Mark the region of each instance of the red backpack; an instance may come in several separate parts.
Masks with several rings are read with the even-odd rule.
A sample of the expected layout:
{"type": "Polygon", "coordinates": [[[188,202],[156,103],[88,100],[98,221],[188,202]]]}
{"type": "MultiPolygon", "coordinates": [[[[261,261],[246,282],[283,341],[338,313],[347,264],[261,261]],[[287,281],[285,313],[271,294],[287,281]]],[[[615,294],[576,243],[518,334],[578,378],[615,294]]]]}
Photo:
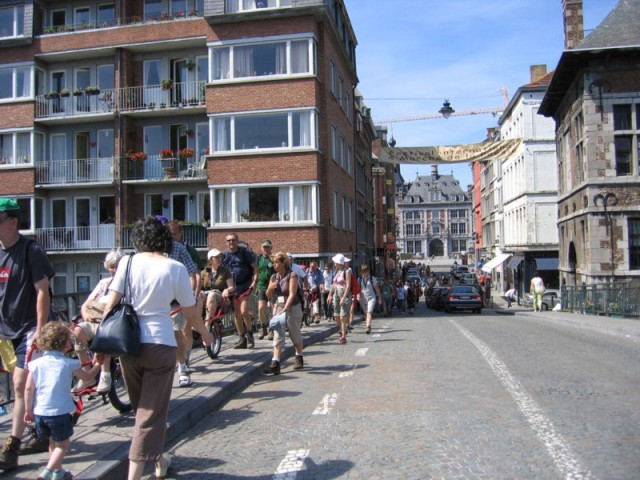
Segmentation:
{"type": "Polygon", "coordinates": [[[360,293],[360,285],[358,280],[354,272],[352,270],[351,275],[351,291],[352,295],[356,295],[360,293]]]}

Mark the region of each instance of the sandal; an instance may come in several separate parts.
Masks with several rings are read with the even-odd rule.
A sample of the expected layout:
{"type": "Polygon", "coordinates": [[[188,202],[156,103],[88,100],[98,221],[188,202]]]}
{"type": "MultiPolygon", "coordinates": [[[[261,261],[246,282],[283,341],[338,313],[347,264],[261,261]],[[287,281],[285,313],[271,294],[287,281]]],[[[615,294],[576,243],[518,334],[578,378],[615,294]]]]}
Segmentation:
{"type": "Polygon", "coordinates": [[[172,459],[171,455],[167,453],[162,453],[162,463],[164,463],[164,467],[161,467],[161,462],[155,462],[155,479],[162,479],[166,478],[168,470],[170,467],[172,459]]]}

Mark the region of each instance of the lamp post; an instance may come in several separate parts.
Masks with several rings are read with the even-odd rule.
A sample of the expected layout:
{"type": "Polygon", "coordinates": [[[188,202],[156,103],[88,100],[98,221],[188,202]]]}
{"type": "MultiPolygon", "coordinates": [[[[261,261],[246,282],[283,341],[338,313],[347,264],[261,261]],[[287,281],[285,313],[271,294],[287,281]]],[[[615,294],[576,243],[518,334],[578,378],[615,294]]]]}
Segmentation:
{"type": "Polygon", "coordinates": [[[447,119],[456,111],[452,108],[450,103],[448,99],[444,99],[443,105],[439,111],[440,114],[446,119],[447,119]]]}

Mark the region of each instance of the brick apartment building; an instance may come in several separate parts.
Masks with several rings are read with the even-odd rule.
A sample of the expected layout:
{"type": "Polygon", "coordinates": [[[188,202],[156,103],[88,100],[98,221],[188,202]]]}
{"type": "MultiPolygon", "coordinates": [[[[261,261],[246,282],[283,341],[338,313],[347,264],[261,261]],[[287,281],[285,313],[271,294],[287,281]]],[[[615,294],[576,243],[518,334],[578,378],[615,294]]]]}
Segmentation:
{"type": "Polygon", "coordinates": [[[356,189],[356,175],[370,173],[371,154],[360,154],[357,167],[355,157],[372,135],[356,135],[355,88],[357,81],[355,52],[356,40],[342,0],[157,0],[118,1],[87,4],[68,1],[15,2],[0,6],[0,169],[1,194],[17,197],[22,209],[22,232],[38,239],[48,250],[56,271],[54,293],[87,292],[104,273],[100,264],[106,252],[115,247],[131,248],[128,225],[147,214],[160,214],[184,222],[185,239],[201,250],[225,247],[223,237],[232,230],[255,249],[265,237],[272,239],[275,248],[295,253],[299,258],[326,260],[336,253],[358,253],[364,262],[374,241],[356,237],[357,208],[363,222],[373,223],[371,189],[356,189]]]}

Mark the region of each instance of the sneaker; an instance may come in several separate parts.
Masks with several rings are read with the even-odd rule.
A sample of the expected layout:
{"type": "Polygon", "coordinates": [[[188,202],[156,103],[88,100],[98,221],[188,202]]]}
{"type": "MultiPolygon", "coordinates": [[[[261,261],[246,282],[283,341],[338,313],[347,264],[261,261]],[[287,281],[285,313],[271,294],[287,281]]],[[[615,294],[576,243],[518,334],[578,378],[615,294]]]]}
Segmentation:
{"type": "Polygon", "coordinates": [[[172,460],[172,456],[167,453],[163,453],[162,456],[164,467],[160,467],[160,462],[155,462],[155,479],[162,479],[166,478],[168,469],[170,468],[172,460]]]}
{"type": "Polygon", "coordinates": [[[96,393],[106,393],[110,390],[112,381],[111,374],[110,372],[101,372],[98,385],[96,389],[96,393]]]}
{"type": "Polygon", "coordinates": [[[247,347],[247,339],[245,335],[240,335],[238,340],[236,344],[234,344],[233,348],[236,349],[246,349],[247,347]]]}
{"type": "Polygon", "coordinates": [[[47,468],[43,469],[37,478],[37,480],[51,480],[53,473],[52,471],[47,468]]]}
{"type": "Polygon", "coordinates": [[[272,360],[271,364],[270,365],[267,369],[265,369],[263,373],[268,375],[269,374],[276,375],[280,374],[280,364],[278,361],[272,360]]]}
{"type": "Polygon", "coordinates": [[[71,389],[72,393],[77,393],[92,387],[96,385],[96,383],[97,383],[95,378],[92,379],[88,381],[80,380],[78,382],[72,390],[71,389]]]}
{"type": "Polygon", "coordinates": [[[340,344],[346,344],[347,342],[346,337],[344,336],[340,336],[339,341],[340,344]]]}
{"type": "Polygon", "coordinates": [[[247,340],[247,348],[252,349],[255,347],[255,342],[253,332],[248,332],[246,336],[247,340]]]}
{"type": "Polygon", "coordinates": [[[72,480],[73,476],[70,471],[65,469],[60,469],[62,470],[57,470],[52,473],[51,480],[72,480]]]}
{"type": "Polygon", "coordinates": [[[178,383],[181,388],[187,387],[191,385],[190,375],[189,374],[185,372],[181,372],[179,375],[179,381],[178,383]]]}
{"type": "Polygon", "coordinates": [[[295,358],[295,363],[293,369],[296,370],[302,369],[304,367],[304,363],[303,358],[301,355],[296,355],[295,358]]]}
{"type": "Polygon", "coordinates": [[[368,326],[365,331],[366,334],[370,334],[371,330],[371,328],[372,327],[368,326]]]}
{"type": "Polygon", "coordinates": [[[24,440],[21,444],[20,450],[20,454],[23,455],[38,453],[48,452],[49,448],[49,439],[40,439],[37,434],[36,430],[34,426],[28,425],[27,427],[26,434],[23,436],[24,440]]]}
{"type": "Polygon", "coordinates": [[[7,471],[13,470],[18,467],[18,460],[20,449],[21,440],[11,435],[5,442],[0,453],[0,470],[7,471]]]}

